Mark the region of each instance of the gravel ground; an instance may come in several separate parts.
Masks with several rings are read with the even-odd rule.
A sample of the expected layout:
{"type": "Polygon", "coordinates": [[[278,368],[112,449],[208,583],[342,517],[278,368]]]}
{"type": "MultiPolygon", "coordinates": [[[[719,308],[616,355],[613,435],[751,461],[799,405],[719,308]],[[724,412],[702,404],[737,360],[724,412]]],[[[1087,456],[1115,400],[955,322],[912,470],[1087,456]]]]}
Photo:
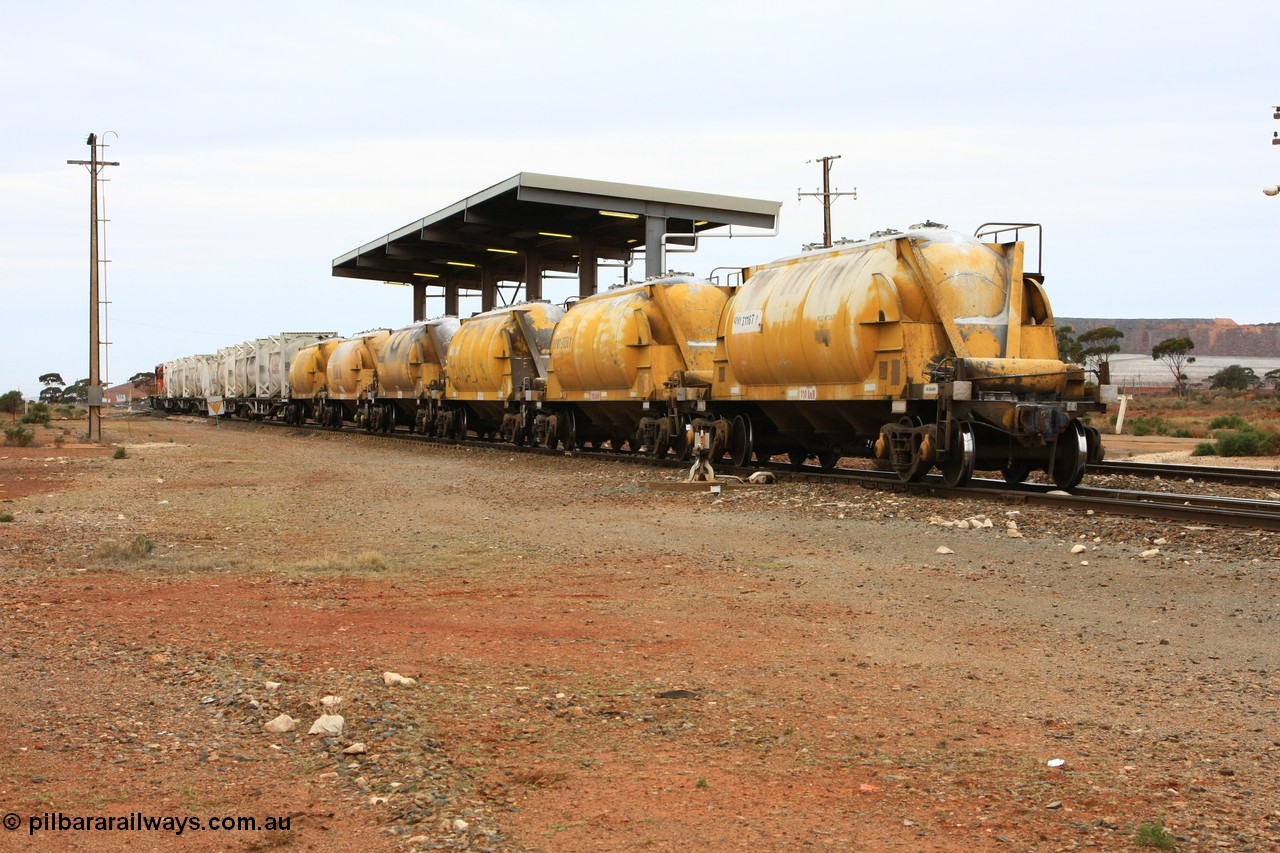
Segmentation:
{"type": "Polygon", "coordinates": [[[1277,698],[1280,549],[1273,534],[899,495],[838,486],[782,484],[711,493],[653,490],[664,470],[481,450],[404,447],[370,439],[174,419],[109,420],[103,434],[128,452],[114,460],[111,447],[0,448],[0,573],[0,672],[10,689],[0,694],[0,805],[23,821],[0,845],[51,850],[174,849],[173,831],[28,832],[27,817],[49,814],[289,817],[287,830],[184,831],[182,849],[467,850],[799,849],[1016,850],[1129,849],[1159,821],[1182,849],[1276,850],[1280,845],[1280,709],[1277,698]],[[342,734],[307,734],[326,696],[341,696],[342,734]],[[263,726],[283,713],[299,721],[295,731],[270,735],[263,726]],[[416,683],[390,687],[387,671],[416,683]]]}

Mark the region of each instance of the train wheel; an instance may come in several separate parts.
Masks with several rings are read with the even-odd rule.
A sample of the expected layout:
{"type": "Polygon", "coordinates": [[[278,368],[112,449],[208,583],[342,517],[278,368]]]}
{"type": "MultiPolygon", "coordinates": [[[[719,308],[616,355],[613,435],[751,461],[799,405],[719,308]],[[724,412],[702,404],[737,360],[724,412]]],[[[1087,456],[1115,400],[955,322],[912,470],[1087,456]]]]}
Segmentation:
{"type": "Polygon", "coordinates": [[[958,421],[952,431],[951,444],[947,459],[942,462],[941,469],[943,480],[946,485],[953,488],[967,484],[973,474],[976,455],[976,443],[971,424],[958,421]]]}
{"type": "Polygon", "coordinates": [[[1057,439],[1050,474],[1053,481],[1060,489],[1067,490],[1074,488],[1083,478],[1088,458],[1088,444],[1086,430],[1077,420],[1073,420],[1057,439]]]}
{"type": "Polygon", "coordinates": [[[730,456],[735,466],[742,467],[750,463],[753,451],[753,434],[751,421],[748,415],[738,415],[733,421],[730,438],[730,456]]]}
{"type": "MultiPolygon", "coordinates": [[[[919,433],[911,437],[911,455],[909,460],[904,459],[900,448],[896,448],[891,452],[889,460],[890,466],[897,474],[901,482],[917,482],[923,478],[932,467],[934,458],[932,433],[919,433]]],[[[920,417],[913,415],[904,415],[898,421],[899,426],[907,428],[918,428],[924,424],[920,417]]]]}
{"type": "Polygon", "coordinates": [[[682,415],[677,418],[677,430],[672,439],[672,445],[679,461],[688,461],[692,455],[691,422],[687,416],[682,415]]]}
{"type": "Polygon", "coordinates": [[[1105,451],[1099,430],[1093,427],[1085,427],[1088,455],[1087,463],[1096,464],[1104,461],[1105,455],[1105,451]]]}
{"type": "Polygon", "coordinates": [[[817,457],[822,470],[827,471],[834,469],[841,458],[840,454],[834,449],[827,449],[819,452],[817,457]]]}
{"type": "Polygon", "coordinates": [[[1029,476],[1032,470],[1031,464],[1022,460],[1015,460],[1000,470],[1006,483],[1013,485],[1025,482],[1029,476]]]}
{"type": "Polygon", "coordinates": [[[451,437],[459,441],[465,440],[467,433],[467,419],[465,409],[459,408],[453,412],[451,437]]]}
{"type": "Polygon", "coordinates": [[[793,450],[788,452],[787,456],[790,464],[793,470],[800,470],[808,458],[808,454],[804,451],[797,451],[793,450]]]}
{"type": "Polygon", "coordinates": [[[904,463],[894,456],[894,468],[902,482],[917,482],[923,478],[932,467],[934,455],[931,438],[928,434],[918,434],[913,437],[913,443],[910,460],[904,463]]]}
{"type": "Polygon", "coordinates": [[[565,412],[560,415],[558,430],[560,442],[563,444],[565,451],[572,451],[576,449],[577,441],[574,417],[572,412],[565,412]]]}
{"type": "Polygon", "coordinates": [[[663,420],[656,431],[653,452],[654,457],[658,459],[665,459],[671,446],[671,436],[667,425],[667,421],[663,420]]]}

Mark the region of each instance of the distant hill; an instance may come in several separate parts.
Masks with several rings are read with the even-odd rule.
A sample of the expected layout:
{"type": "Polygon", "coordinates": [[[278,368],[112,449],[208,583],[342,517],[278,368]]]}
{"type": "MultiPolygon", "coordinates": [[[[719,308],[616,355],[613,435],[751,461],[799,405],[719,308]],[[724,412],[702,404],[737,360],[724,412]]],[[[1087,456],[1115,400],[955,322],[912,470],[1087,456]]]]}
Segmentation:
{"type": "Polygon", "coordinates": [[[1195,343],[1194,354],[1198,356],[1245,356],[1269,358],[1280,358],[1280,323],[1241,325],[1229,319],[1107,319],[1056,317],[1056,326],[1072,326],[1077,337],[1082,332],[1109,325],[1124,333],[1121,352],[1150,355],[1152,348],[1162,340],[1175,337],[1188,337],[1195,343]]]}

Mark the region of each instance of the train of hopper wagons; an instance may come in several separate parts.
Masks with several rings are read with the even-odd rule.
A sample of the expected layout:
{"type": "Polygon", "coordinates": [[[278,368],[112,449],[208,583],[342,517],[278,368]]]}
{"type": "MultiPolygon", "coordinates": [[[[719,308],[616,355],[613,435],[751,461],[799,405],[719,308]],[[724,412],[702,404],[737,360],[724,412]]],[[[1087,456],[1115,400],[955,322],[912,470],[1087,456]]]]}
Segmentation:
{"type": "Polygon", "coordinates": [[[929,223],[744,269],[737,287],[675,274],[610,289],[562,307],[541,301],[504,306],[463,319],[447,317],[342,338],[330,333],[286,333],[158,365],[155,409],[202,414],[218,397],[227,415],[386,432],[398,429],[459,440],[503,441],[554,448],[602,447],[686,460],[695,451],[742,466],[782,455],[798,466],[810,458],[829,469],[842,457],[871,457],[906,481],[917,481],[936,467],[947,485],[964,485],[975,470],[998,471],[1011,483],[1042,470],[1061,489],[1077,486],[1088,462],[1102,459],[1099,432],[1086,421],[1116,399],[1113,386],[1094,383],[1084,367],[1059,359],[1052,313],[1040,273],[1024,273],[1024,243],[988,241],[929,223]]]}

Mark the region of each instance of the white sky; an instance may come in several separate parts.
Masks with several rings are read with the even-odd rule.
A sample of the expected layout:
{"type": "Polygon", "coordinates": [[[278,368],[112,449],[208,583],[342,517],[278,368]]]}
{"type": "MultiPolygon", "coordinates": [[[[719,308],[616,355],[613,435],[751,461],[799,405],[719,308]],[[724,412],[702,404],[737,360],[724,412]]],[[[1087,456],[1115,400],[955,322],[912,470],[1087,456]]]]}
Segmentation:
{"type": "Polygon", "coordinates": [[[331,276],[333,258],[523,170],[783,201],[780,236],[712,242],[695,255],[672,255],[668,265],[703,275],[719,264],[746,265],[788,255],[821,236],[821,206],[795,194],[821,184],[815,157],[839,153],[832,182],[859,195],[835,203],[833,232],[851,238],[932,219],[969,232],[986,221],[1043,222],[1047,286],[1058,316],[1228,317],[1242,323],[1280,322],[1277,268],[1280,199],[1263,196],[1262,185],[1280,182],[1280,146],[1270,145],[1280,93],[1280,4],[1274,1],[1029,3],[667,2],[223,2],[214,4],[0,0],[0,319],[0,389],[38,393],[37,375],[57,370],[68,382],[88,375],[88,177],[65,160],[88,158],[87,133],[113,131],[105,189],[110,380],[118,383],[158,362],[285,330],[352,332],[410,322],[410,290],[331,276]]]}

